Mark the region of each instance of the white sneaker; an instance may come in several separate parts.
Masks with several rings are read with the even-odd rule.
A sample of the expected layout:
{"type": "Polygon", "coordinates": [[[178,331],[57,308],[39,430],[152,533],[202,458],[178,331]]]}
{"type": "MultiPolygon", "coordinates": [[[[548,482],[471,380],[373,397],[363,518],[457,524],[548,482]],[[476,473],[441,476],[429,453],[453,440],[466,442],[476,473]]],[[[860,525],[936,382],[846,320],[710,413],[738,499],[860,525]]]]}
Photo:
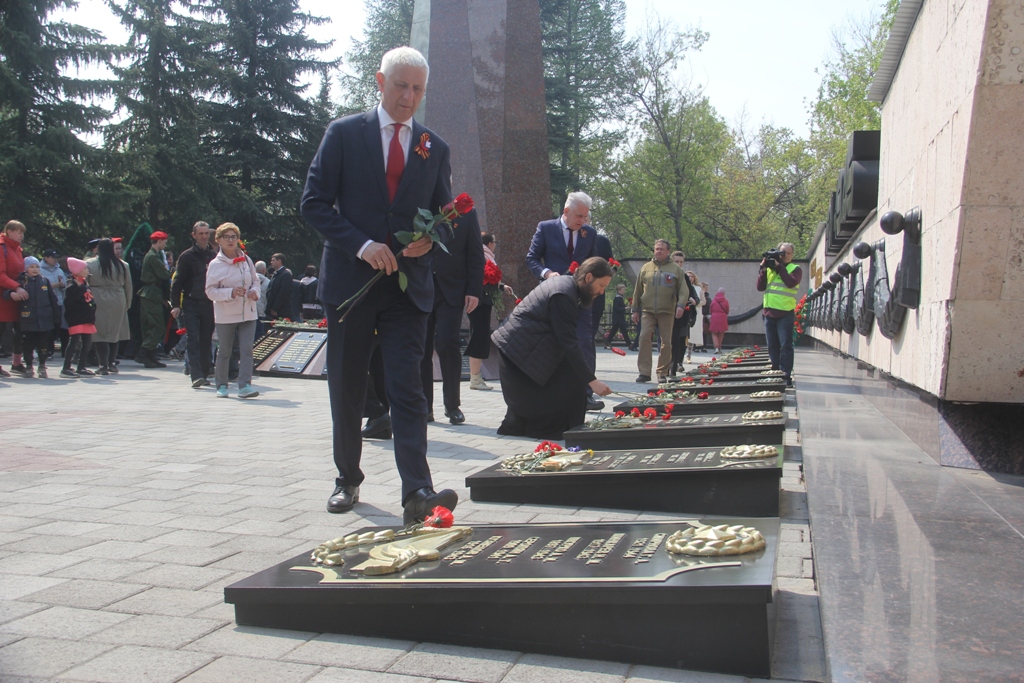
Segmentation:
{"type": "Polygon", "coordinates": [[[480,374],[475,375],[471,375],[471,379],[469,387],[472,390],[483,390],[488,391],[493,389],[493,387],[487,385],[480,374]]]}

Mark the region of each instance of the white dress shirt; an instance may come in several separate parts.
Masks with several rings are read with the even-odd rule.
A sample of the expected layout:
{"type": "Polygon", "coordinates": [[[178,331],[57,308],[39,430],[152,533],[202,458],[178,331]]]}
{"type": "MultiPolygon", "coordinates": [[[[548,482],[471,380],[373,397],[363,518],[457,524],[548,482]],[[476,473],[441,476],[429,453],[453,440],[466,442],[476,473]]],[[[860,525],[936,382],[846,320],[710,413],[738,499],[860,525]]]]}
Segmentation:
{"type": "MultiPolygon", "coordinates": [[[[395,121],[386,111],[382,105],[378,105],[377,110],[379,120],[385,172],[387,168],[390,145],[394,134],[395,121]]],[[[397,122],[403,124],[399,133],[399,142],[403,151],[404,158],[408,159],[412,136],[412,117],[406,121],[397,122]]],[[[357,252],[357,258],[360,258],[367,247],[374,240],[367,240],[357,252]]]]}

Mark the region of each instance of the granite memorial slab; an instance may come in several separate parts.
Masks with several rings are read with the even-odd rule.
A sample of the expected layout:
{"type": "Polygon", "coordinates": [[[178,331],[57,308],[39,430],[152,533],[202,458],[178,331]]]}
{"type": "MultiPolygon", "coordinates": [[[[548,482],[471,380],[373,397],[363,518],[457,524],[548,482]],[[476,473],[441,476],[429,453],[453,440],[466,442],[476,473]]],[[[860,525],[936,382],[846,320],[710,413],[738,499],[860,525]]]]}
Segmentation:
{"type": "Polygon", "coordinates": [[[262,375],[275,376],[305,376],[319,378],[323,373],[322,360],[312,375],[305,372],[311,365],[314,359],[325,345],[327,337],[326,331],[312,331],[280,330],[291,334],[260,362],[256,367],[257,372],[262,375]]]}
{"type": "Polygon", "coordinates": [[[268,332],[255,343],[253,349],[254,367],[258,366],[266,360],[286,342],[294,333],[290,330],[275,328],[271,328],[268,332]]]}
{"type": "Polygon", "coordinates": [[[607,418],[593,420],[564,432],[565,446],[596,450],[623,450],[636,449],[689,448],[747,444],[784,444],[785,414],[775,419],[745,419],[742,413],[681,416],[665,419],[661,416],[653,419],[607,418]]]}
{"type": "Polygon", "coordinates": [[[570,453],[563,451],[539,462],[530,461],[525,468],[514,458],[507,458],[467,477],[466,484],[474,501],[554,505],[687,513],[747,516],[778,516],[784,446],[779,443],[763,447],[763,454],[726,447],[646,449],[570,453]]]}
{"type": "MultiPolygon", "coordinates": [[[[727,379],[721,377],[709,378],[695,378],[696,381],[692,384],[680,382],[669,382],[657,386],[673,391],[687,391],[706,392],[710,395],[731,394],[749,394],[765,390],[785,392],[786,388],[784,379],[780,377],[760,377],[756,379],[747,378],[736,380],[731,378],[727,379]],[[712,380],[710,384],[701,384],[700,379],[708,379],[712,380]]],[[[647,392],[657,391],[657,388],[650,388],[647,392]]]]}
{"type": "Polygon", "coordinates": [[[655,409],[658,414],[664,413],[666,403],[671,403],[673,416],[742,412],[761,410],[783,411],[784,391],[768,391],[760,393],[780,394],[777,396],[754,398],[758,392],[747,394],[724,394],[710,395],[704,399],[697,398],[697,389],[686,392],[694,395],[687,397],[676,395],[664,402],[652,396],[647,400],[635,399],[617,404],[613,407],[612,411],[629,413],[636,407],[642,411],[649,407],[655,409]]]}
{"type": "Polygon", "coordinates": [[[771,363],[750,363],[734,364],[730,363],[725,367],[718,367],[703,371],[698,368],[687,372],[686,375],[699,376],[709,375],[712,372],[716,372],[720,375],[749,374],[759,374],[759,373],[772,370],[771,363]]]}
{"type": "Polygon", "coordinates": [[[706,517],[701,519],[630,523],[484,525],[408,531],[370,527],[255,574],[225,588],[225,601],[234,605],[236,622],[241,625],[445,643],[767,677],[770,673],[774,619],[775,568],[779,530],[779,518],[706,517]],[[752,549],[744,554],[718,554],[752,549]]]}

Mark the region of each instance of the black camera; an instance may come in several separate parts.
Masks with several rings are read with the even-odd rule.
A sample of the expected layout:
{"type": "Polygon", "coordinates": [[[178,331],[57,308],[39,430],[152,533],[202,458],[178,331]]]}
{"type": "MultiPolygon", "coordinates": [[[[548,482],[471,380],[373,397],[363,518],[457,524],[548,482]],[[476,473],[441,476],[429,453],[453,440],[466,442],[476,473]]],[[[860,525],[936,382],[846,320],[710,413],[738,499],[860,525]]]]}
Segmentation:
{"type": "Polygon", "coordinates": [[[786,256],[786,252],[781,249],[771,249],[773,250],[768,250],[763,253],[762,257],[765,261],[765,265],[770,268],[774,268],[781,264],[786,256]]]}

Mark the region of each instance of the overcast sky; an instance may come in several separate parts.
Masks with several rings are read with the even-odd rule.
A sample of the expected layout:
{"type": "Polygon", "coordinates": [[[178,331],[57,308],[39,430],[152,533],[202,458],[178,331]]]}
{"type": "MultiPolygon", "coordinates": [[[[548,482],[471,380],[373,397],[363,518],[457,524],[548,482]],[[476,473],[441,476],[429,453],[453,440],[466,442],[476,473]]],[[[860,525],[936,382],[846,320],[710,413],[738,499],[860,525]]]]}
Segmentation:
{"type": "MultiPolygon", "coordinates": [[[[634,35],[652,13],[671,20],[680,28],[698,27],[711,34],[702,51],[691,56],[690,67],[693,80],[704,86],[712,104],[730,124],[734,124],[745,109],[747,123],[754,127],[764,122],[793,129],[799,136],[807,133],[807,103],[815,97],[820,78],[816,72],[830,52],[832,30],[850,21],[860,21],[880,12],[881,0],[632,0],[627,0],[627,33],[634,35]]],[[[365,17],[362,0],[302,0],[303,7],[312,13],[333,19],[329,26],[315,27],[310,31],[317,39],[336,41],[332,52],[338,56],[349,48],[352,36],[360,37],[365,17]]],[[[67,19],[103,31],[111,42],[124,42],[126,34],[101,0],[83,0],[67,19]]]]}

